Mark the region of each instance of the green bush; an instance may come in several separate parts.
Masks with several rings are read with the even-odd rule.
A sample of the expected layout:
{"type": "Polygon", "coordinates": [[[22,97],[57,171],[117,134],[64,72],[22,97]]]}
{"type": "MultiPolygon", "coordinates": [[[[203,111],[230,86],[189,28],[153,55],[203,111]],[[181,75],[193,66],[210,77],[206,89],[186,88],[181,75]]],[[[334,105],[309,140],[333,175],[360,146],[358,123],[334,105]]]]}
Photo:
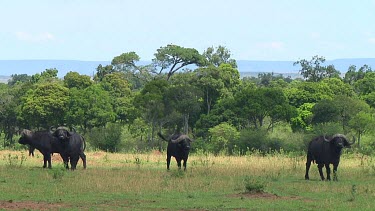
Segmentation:
{"type": "Polygon", "coordinates": [[[86,135],[87,139],[87,140],[90,144],[91,147],[102,150],[112,152],[116,152],[120,150],[121,150],[121,136],[122,126],[118,123],[109,123],[104,127],[98,128],[94,128],[86,135]]]}

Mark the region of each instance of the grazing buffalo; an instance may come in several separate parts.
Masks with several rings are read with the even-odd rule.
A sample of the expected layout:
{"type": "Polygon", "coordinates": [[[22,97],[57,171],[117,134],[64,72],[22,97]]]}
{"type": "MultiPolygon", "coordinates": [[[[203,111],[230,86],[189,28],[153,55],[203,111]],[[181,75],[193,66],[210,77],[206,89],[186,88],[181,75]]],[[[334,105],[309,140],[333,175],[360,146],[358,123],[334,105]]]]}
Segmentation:
{"type": "Polygon", "coordinates": [[[29,130],[24,129],[21,133],[21,136],[18,142],[21,144],[25,145],[29,145],[29,149],[37,149],[43,154],[44,162],[43,168],[46,168],[48,162],[48,168],[52,168],[51,161],[51,153],[55,152],[60,154],[64,162],[65,163],[66,163],[68,159],[66,155],[64,153],[64,147],[62,143],[49,132],[47,131],[39,131],[33,132],[29,130]]]}
{"type": "Polygon", "coordinates": [[[186,135],[183,135],[179,133],[177,133],[173,135],[168,139],[167,139],[160,133],[158,133],[158,136],[162,139],[168,142],[167,151],[167,170],[171,169],[170,168],[170,166],[171,156],[175,157],[179,169],[181,169],[181,161],[183,160],[184,171],[185,169],[186,171],[186,166],[192,140],[186,135]]]}
{"type": "Polygon", "coordinates": [[[355,141],[354,136],[351,144],[348,140],[344,135],[340,134],[335,135],[330,137],[319,136],[310,141],[308,147],[306,167],[305,179],[309,181],[309,170],[312,162],[316,161],[315,162],[318,166],[319,173],[321,178],[321,180],[325,180],[322,169],[325,165],[327,176],[327,180],[331,180],[330,173],[331,171],[329,165],[332,164],[333,166],[333,180],[337,181],[337,169],[339,164],[342,151],[343,147],[350,147],[355,141]]]}
{"type": "MultiPolygon", "coordinates": [[[[70,161],[72,171],[73,170],[75,170],[79,159],[80,157],[82,160],[84,169],[86,169],[86,156],[84,153],[85,147],[86,149],[86,144],[84,138],[79,134],[75,132],[75,130],[72,132],[67,129],[69,128],[63,127],[58,127],[53,131],[54,127],[50,127],[50,131],[54,137],[58,139],[64,146],[64,151],[70,161]]],[[[68,163],[66,163],[66,167],[69,168],[68,163]]]]}

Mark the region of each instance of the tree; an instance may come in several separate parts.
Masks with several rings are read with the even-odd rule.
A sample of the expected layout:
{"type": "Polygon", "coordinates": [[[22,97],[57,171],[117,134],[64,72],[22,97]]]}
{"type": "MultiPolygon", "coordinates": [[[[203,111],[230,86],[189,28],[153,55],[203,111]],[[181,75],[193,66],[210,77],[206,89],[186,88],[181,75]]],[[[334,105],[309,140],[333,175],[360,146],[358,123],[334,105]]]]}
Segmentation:
{"type": "Polygon", "coordinates": [[[40,84],[37,84],[35,89],[30,89],[22,99],[21,110],[20,108],[22,120],[30,126],[38,128],[40,127],[44,128],[48,128],[51,126],[64,124],[65,113],[67,110],[67,104],[69,97],[68,88],[64,87],[59,83],[44,83],[40,84]]]}
{"type": "Polygon", "coordinates": [[[139,61],[140,59],[140,57],[134,52],[126,52],[128,53],[124,53],[119,56],[114,57],[111,63],[115,68],[115,69],[120,70],[131,68],[138,69],[138,68],[135,63],[139,61]]]}
{"type": "Polygon", "coordinates": [[[197,80],[195,82],[199,88],[200,87],[203,92],[203,98],[206,105],[206,109],[205,110],[208,115],[211,109],[220,97],[224,97],[223,96],[233,92],[240,84],[240,75],[237,69],[233,68],[230,64],[222,64],[218,67],[210,66],[196,69],[195,71],[197,80]]]}
{"type": "Polygon", "coordinates": [[[69,71],[64,77],[64,84],[67,88],[71,89],[70,88],[84,89],[92,85],[93,83],[88,75],[81,75],[77,72],[75,72],[69,71]]]}
{"type": "Polygon", "coordinates": [[[356,92],[360,95],[367,95],[375,91],[375,72],[367,72],[364,76],[364,78],[362,79],[357,80],[354,84],[354,88],[356,92]]]}
{"type": "Polygon", "coordinates": [[[311,124],[313,115],[312,110],[315,104],[313,103],[306,103],[297,108],[297,116],[291,118],[291,127],[294,132],[301,130],[304,131],[309,131],[312,129],[311,124]]]}
{"type": "Polygon", "coordinates": [[[296,62],[294,62],[294,65],[299,65],[301,66],[301,70],[299,70],[299,71],[303,77],[304,78],[308,81],[314,82],[318,82],[324,78],[331,78],[338,77],[340,76],[340,72],[335,69],[333,65],[323,66],[321,64],[325,62],[325,58],[316,55],[315,57],[314,55],[310,61],[308,61],[305,59],[300,60],[296,62]]]}
{"type": "Polygon", "coordinates": [[[115,113],[114,113],[112,108],[111,107],[111,102],[109,93],[104,90],[101,86],[97,85],[93,85],[85,89],[85,93],[86,99],[88,99],[89,104],[85,115],[86,119],[85,120],[85,126],[90,129],[94,127],[103,127],[109,122],[114,122],[115,120],[115,113]]]}
{"type": "Polygon", "coordinates": [[[244,88],[234,95],[234,113],[239,117],[244,119],[248,121],[248,123],[252,123],[255,128],[262,127],[264,123],[266,116],[271,118],[270,124],[267,128],[271,129],[273,124],[277,121],[289,121],[292,116],[293,110],[288,103],[287,99],[282,90],[275,88],[258,88],[254,89],[250,88],[244,88]]]}
{"type": "Polygon", "coordinates": [[[357,132],[358,140],[357,142],[359,147],[360,147],[361,140],[361,136],[367,132],[373,129],[375,125],[375,121],[373,117],[373,113],[369,113],[365,111],[359,111],[357,114],[352,117],[352,118],[349,122],[349,127],[357,132]]]}
{"type": "Polygon", "coordinates": [[[55,68],[49,68],[51,69],[47,69],[39,74],[32,75],[31,78],[32,83],[50,82],[53,82],[59,79],[57,78],[58,70],[55,68]]]}
{"type": "Polygon", "coordinates": [[[105,75],[101,83],[100,84],[103,88],[105,90],[110,94],[112,107],[114,112],[116,113],[116,119],[124,123],[129,122],[133,119],[135,109],[132,103],[133,95],[130,89],[130,85],[126,78],[125,73],[121,72],[116,72],[109,74],[105,75]]]}
{"type": "Polygon", "coordinates": [[[125,74],[125,78],[127,79],[130,84],[132,89],[139,89],[143,87],[146,83],[152,80],[152,76],[151,73],[153,72],[154,68],[152,64],[148,65],[136,65],[137,62],[139,62],[140,58],[135,52],[127,52],[129,53],[124,53],[119,56],[114,57],[111,63],[113,66],[115,71],[121,72],[125,74]]]}
{"type": "Polygon", "coordinates": [[[163,118],[165,117],[164,112],[164,95],[169,85],[167,80],[156,79],[148,83],[147,83],[140,93],[135,96],[134,103],[135,107],[139,109],[139,111],[142,115],[146,122],[150,125],[151,131],[150,139],[153,143],[155,133],[157,126],[161,126],[163,123],[163,118]]]}
{"type": "Polygon", "coordinates": [[[219,45],[219,46],[215,48],[213,47],[206,48],[208,49],[204,51],[203,56],[207,59],[208,63],[218,67],[222,64],[227,64],[231,65],[232,68],[237,68],[237,64],[235,59],[230,59],[231,55],[230,50],[229,51],[226,47],[219,45]]]}
{"type": "MultiPolygon", "coordinates": [[[[189,130],[189,120],[190,116],[195,115],[193,114],[199,113],[201,104],[200,104],[199,100],[201,96],[200,90],[193,86],[189,84],[183,84],[179,85],[175,85],[169,87],[165,94],[165,99],[166,107],[169,107],[174,110],[178,112],[183,118],[183,123],[184,133],[187,134],[189,130]]],[[[170,113],[172,112],[167,112],[170,113]]]]}
{"type": "Polygon", "coordinates": [[[110,74],[114,72],[115,72],[114,67],[111,65],[107,65],[103,67],[100,63],[96,69],[97,72],[96,73],[94,77],[94,81],[98,81],[98,82],[102,81],[105,75],[110,74]]]}
{"type": "Polygon", "coordinates": [[[366,74],[372,72],[372,68],[365,64],[360,68],[359,69],[357,73],[356,69],[356,67],[355,65],[351,65],[348,69],[349,70],[345,73],[344,82],[350,84],[350,85],[354,85],[355,82],[364,78],[366,74]]]}
{"type": "Polygon", "coordinates": [[[29,76],[26,74],[13,74],[12,73],[11,78],[8,82],[8,85],[11,86],[15,85],[17,83],[30,82],[31,80],[31,76],[29,76]]]}
{"type": "Polygon", "coordinates": [[[358,112],[363,111],[369,111],[370,109],[369,105],[362,100],[346,96],[337,96],[332,99],[325,99],[316,103],[313,109],[313,116],[312,123],[314,124],[332,122],[339,122],[341,125],[344,131],[348,131],[348,123],[358,112]]]}
{"type": "Polygon", "coordinates": [[[184,67],[188,65],[194,64],[200,66],[205,65],[206,61],[204,57],[195,49],[191,48],[186,48],[175,45],[170,44],[165,47],[160,47],[154,55],[156,57],[152,60],[154,64],[160,67],[160,70],[158,74],[161,74],[163,70],[169,69],[167,75],[167,80],[169,80],[172,75],[179,70],[184,67]]]}

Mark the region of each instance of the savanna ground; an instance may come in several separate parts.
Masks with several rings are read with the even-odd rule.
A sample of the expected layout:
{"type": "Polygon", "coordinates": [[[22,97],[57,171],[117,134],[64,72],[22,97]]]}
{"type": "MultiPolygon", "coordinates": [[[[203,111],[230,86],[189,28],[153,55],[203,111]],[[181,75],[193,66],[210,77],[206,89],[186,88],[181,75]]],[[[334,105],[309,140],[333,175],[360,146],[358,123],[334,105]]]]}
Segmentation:
{"type": "Polygon", "coordinates": [[[154,152],[146,154],[117,154],[102,152],[87,152],[88,168],[84,171],[80,160],[77,171],[68,171],[64,169],[59,154],[53,154],[53,169],[42,169],[42,155],[37,151],[35,157],[28,157],[26,151],[10,151],[2,150],[0,154],[0,209],[9,210],[160,210],[374,210],[375,204],[375,165],[371,157],[361,157],[357,155],[343,155],[339,168],[339,182],[320,181],[317,169],[315,165],[310,169],[310,181],[304,181],[305,161],[305,156],[289,156],[285,154],[278,154],[263,156],[256,154],[238,157],[204,155],[190,154],[187,171],[178,171],[176,161],[172,160],[170,172],[166,170],[164,153],[154,152]]]}

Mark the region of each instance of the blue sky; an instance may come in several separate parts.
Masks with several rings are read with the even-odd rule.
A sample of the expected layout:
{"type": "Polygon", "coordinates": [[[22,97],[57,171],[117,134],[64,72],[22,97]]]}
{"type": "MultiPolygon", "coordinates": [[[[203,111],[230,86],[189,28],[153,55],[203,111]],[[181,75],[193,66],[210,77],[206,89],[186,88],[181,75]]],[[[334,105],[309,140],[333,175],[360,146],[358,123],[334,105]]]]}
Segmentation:
{"type": "Polygon", "coordinates": [[[144,60],[151,60],[157,49],[168,44],[173,44],[196,49],[201,53],[208,47],[222,45],[229,49],[236,60],[281,60],[296,61],[300,59],[310,59],[315,55],[323,56],[327,59],[352,58],[375,58],[375,0],[230,0],[83,0],[13,0],[0,2],[0,60],[37,59],[67,59],[93,61],[109,61],[122,53],[134,51],[144,60]]]}

